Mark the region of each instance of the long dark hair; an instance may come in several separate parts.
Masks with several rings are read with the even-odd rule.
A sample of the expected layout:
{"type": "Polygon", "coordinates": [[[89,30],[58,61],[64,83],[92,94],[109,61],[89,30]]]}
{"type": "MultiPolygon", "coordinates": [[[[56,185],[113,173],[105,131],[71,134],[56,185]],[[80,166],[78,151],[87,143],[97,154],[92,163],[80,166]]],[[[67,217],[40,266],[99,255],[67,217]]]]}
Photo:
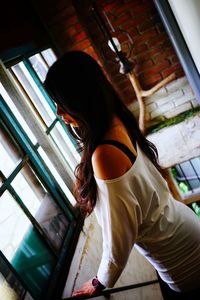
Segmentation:
{"type": "Polygon", "coordinates": [[[138,124],[133,115],[119,97],[113,87],[104,74],[99,64],[89,55],[81,51],[70,51],[65,54],[56,61],[50,68],[47,74],[44,85],[47,91],[54,101],[64,109],[64,110],[78,121],[79,127],[75,128],[75,132],[68,126],[69,131],[78,142],[80,146],[81,156],[81,161],[75,169],[76,182],[74,191],[76,200],[82,209],[90,215],[96,203],[97,191],[96,183],[94,177],[91,160],[92,154],[97,146],[101,141],[109,128],[114,114],[118,116],[124,124],[128,131],[131,139],[137,142],[142,150],[146,154],[158,170],[162,170],[157,161],[158,156],[156,148],[152,143],[145,138],[139,129],[138,124]]]}

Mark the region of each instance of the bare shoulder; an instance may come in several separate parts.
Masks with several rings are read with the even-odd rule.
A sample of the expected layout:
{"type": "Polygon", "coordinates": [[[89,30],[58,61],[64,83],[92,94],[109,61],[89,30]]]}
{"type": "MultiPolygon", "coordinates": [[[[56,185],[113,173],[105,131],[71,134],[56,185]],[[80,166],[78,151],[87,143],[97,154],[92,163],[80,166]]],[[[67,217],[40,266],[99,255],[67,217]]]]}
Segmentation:
{"type": "Polygon", "coordinates": [[[92,156],[92,164],[94,173],[96,177],[106,180],[107,179],[113,179],[118,177],[124,174],[132,165],[129,159],[126,154],[116,147],[112,145],[108,144],[102,144],[97,147],[94,152],[92,156]]]}

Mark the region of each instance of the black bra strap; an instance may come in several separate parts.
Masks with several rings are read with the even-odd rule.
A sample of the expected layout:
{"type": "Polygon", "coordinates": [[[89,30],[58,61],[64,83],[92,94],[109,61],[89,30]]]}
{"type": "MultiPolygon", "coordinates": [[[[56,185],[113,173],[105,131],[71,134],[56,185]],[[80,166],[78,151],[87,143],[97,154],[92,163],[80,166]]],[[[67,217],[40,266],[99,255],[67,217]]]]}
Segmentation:
{"type": "Polygon", "coordinates": [[[134,163],[136,159],[135,155],[132,152],[126,145],[118,141],[114,140],[104,140],[98,144],[110,144],[115,146],[124,152],[128,157],[132,163],[134,163]]]}

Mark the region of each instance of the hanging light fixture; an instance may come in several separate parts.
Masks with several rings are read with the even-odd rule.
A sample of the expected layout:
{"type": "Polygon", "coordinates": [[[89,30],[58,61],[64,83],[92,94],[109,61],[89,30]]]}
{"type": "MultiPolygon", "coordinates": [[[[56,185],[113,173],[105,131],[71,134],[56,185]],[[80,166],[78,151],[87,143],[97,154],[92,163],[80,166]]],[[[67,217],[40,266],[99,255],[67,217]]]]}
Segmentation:
{"type": "MultiPolygon", "coordinates": [[[[120,64],[120,68],[119,72],[123,74],[126,74],[132,71],[134,67],[134,63],[129,60],[126,54],[122,51],[120,43],[117,37],[112,36],[111,32],[109,31],[115,32],[115,30],[112,25],[105,12],[104,11],[99,9],[96,4],[96,1],[93,1],[92,8],[92,12],[95,20],[98,25],[104,36],[108,41],[108,45],[112,51],[116,54],[116,61],[120,64]],[[105,21],[104,22],[104,17],[109,25],[109,28],[107,25],[105,21]]],[[[123,33],[127,34],[129,41],[133,42],[132,41],[129,35],[124,30],[123,33]]]]}

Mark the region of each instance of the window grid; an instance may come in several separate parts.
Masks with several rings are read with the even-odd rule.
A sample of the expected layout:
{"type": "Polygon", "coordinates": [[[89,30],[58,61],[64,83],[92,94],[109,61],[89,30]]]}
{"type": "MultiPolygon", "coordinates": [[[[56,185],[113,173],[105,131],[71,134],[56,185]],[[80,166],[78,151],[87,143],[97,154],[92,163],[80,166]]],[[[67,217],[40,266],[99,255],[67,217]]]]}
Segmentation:
{"type": "MultiPolygon", "coordinates": [[[[51,139],[58,149],[60,154],[63,158],[65,162],[71,169],[70,173],[72,177],[73,181],[74,179],[74,170],[77,164],[80,159],[80,156],[76,149],[77,147],[74,141],[71,137],[67,132],[66,127],[64,123],[60,117],[56,116],[56,107],[52,100],[49,97],[43,87],[37,73],[36,73],[28,59],[24,59],[23,61],[24,65],[27,69],[27,70],[34,79],[41,93],[45,98],[46,99],[49,106],[53,112],[56,119],[53,120],[52,123],[47,126],[44,121],[40,113],[30,97],[29,98],[29,94],[27,98],[28,100],[30,105],[33,107],[34,111],[41,122],[42,125],[47,134],[50,130],[51,132],[57,124],[56,118],[58,120],[60,125],[59,132],[62,137],[67,145],[68,150],[63,151],[63,147],[60,148],[60,147],[56,141],[52,137],[51,139]]],[[[24,87],[19,83],[21,87],[21,89],[25,90],[24,87]]],[[[26,91],[25,91],[26,95],[27,95],[26,91]]]]}
{"type": "MultiPolygon", "coordinates": [[[[5,102],[3,106],[3,99],[2,99],[0,107],[1,108],[1,112],[2,118],[3,120],[10,130],[11,133],[19,142],[27,154],[30,160],[42,176],[42,180],[48,184],[51,188],[51,193],[56,196],[55,197],[56,199],[61,200],[58,194],[59,190],[58,185],[57,187],[56,183],[51,174],[46,171],[40,156],[26,134],[22,131],[18,122],[12,114],[5,102]]],[[[64,204],[68,204],[68,208],[70,209],[70,214],[69,211],[63,203],[62,201],[59,201],[59,205],[60,204],[70,220],[72,220],[72,215],[76,216],[76,213],[74,211],[72,206],[67,202],[64,204]]],[[[1,95],[0,98],[1,100],[1,95]]]]}
{"type": "MultiPolygon", "coordinates": [[[[37,231],[39,235],[40,235],[47,245],[49,249],[53,255],[58,256],[58,252],[55,250],[53,246],[49,241],[45,233],[40,225],[37,221],[29,211],[24,203],[12,186],[9,184],[13,181],[10,180],[10,178],[6,178],[2,172],[0,170],[0,175],[3,180],[5,184],[2,186],[6,185],[6,190],[8,190],[13,197],[21,208],[32,224],[33,224],[37,231]]],[[[0,191],[0,197],[3,193],[2,191],[2,194],[0,189],[0,191]]]]}
{"type": "MultiPolygon", "coordinates": [[[[27,131],[24,132],[18,120],[16,119],[8,105],[0,95],[0,115],[2,116],[2,120],[0,120],[0,125],[4,127],[4,124],[11,137],[18,142],[25,154],[21,161],[17,164],[9,176],[5,176],[1,170],[0,173],[0,177],[2,182],[0,188],[0,196],[7,190],[12,196],[33,225],[42,240],[53,255],[57,257],[57,265],[51,277],[51,283],[48,289],[47,296],[45,299],[51,298],[52,293],[58,279],[59,273],[66,259],[66,252],[69,247],[74,231],[77,218],[79,214],[77,210],[74,210],[71,204],[66,198],[66,196],[61,188],[57,183],[51,173],[48,172],[44,163],[38,151],[40,146],[36,139],[34,144],[33,139],[29,139],[29,135],[27,135],[27,131]],[[65,237],[63,240],[63,249],[65,250],[65,254],[57,251],[56,250],[39,223],[31,213],[22,199],[12,186],[13,181],[25,165],[29,163],[33,170],[37,170],[36,173],[41,181],[53,197],[55,201],[64,213],[69,223],[65,237]],[[66,201],[62,202],[64,198],[66,201]]],[[[48,96],[43,88],[41,82],[27,58],[23,62],[28,71],[39,88],[41,93],[45,98],[52,112],[55,117],[50,124],[46,125],[37,108],[31,100],[19,81],[12,70],[11,72],[12,76],[16,81],[21,94],[23,92],[32,106],[32,108],[39,117],[39,121],[45,129],[46,134],[53,142],[53,138],[51,135],[53,129],[59,124],[66,135],[66,130],[65,125],[61,119],[56,116],[56,108],[54,103],[48,96]]],[[[76,144],[70,136],[71,145],[70,146],[70,155],[74,156],[74,163],[77,162],[80,157],[76,152],[76,144]]],[[[46,65],[50,65],[45,56],[45,51],[42,51],[41,56],[46,64],[46,65]]],[[[20,280],[25,284],[25,288],[27,288],[23,278],[19,276],[20,280]]],[[[62,156],[64,151],[60,151],[61,152],[62,156]]],[[[32,293],[32,290],[27,289],[32,293]]],[[[37,297],[33,299],[38,299],[37,297]]]]}
{"type": "Polygon", "coordinates": [[[177,183],[181,193],[185,196],[192,194],[200,193],[200,157],[197,157],[178,164],[171,168],[172,173],[174,178],[177,183]]]}
{"type": "Polygon", "coordinates": [[[23,86],[20,82],[14,71],[11,69],[9,69],[10,72],[19,91],[22,95],[25,100],[26,98],[26,100],[28,103],[30,107],[37,117],[44,128],[46,129],[47,127],[43,119],[39,113],[35,105],[31,100],[28,94],[23,86]]]}

